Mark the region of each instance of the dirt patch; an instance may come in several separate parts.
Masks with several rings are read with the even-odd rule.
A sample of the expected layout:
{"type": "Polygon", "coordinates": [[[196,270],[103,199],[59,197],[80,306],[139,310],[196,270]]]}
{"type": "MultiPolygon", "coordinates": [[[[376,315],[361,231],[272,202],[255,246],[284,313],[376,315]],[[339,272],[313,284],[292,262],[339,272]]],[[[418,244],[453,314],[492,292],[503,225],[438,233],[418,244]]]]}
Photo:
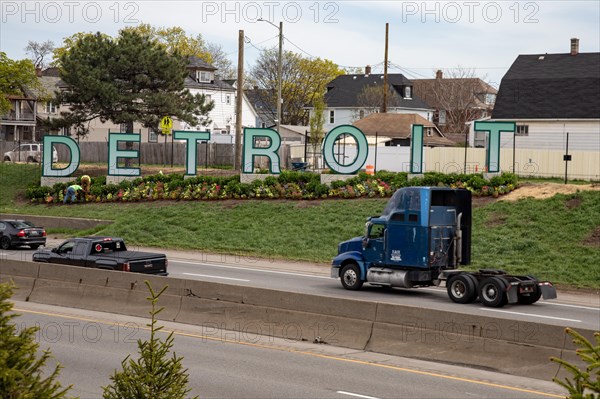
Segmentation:
{"type": "Polygon", "coordinates": [[[475,208],[482,207],[487,205],[498,200],[500,198],[496,198],[492,196],[482,196],[478,197],[473,195],[472,200],[472,207],[475,208]]]}
{"type": "MultiPolygon", "coordinates": [[[[525,183],[517,189],[506,195],[500,197],[501,200],[514,201],[525,198],[545,199],[550,198],[557,194],[573,194],[578,192],[587,190],[600,191],[600,185],[596,184],[587,184],[583,185],[575,184],[545,183],[525,183]]],[[[573,207],[580,206],[575,201],[572,205],[573,207]]]]}
{"type": "Polygon", "coordinates": [[[581,205],[582,201],[580,198],[572,198],[565,203],[565,206],[570,209],[574,209],[579,207],[581,205]]]}
{"type": "Polygon", "coordinates": [[[486,227],[494,227],[504,225],[506,222],[506,216],[500,213],[496,212],[490,214],[486,222],[486,227]]]}
{"type": "Polygon", "coordinates": [[[588,238],[585,239],[583,243],[586,245],[599,249],[600,249],[600,226],[596,226],[595,228],[588,238]]]}
{"type": "Polygon", "coordinates": [[[321,201],[300,201],[296,204],[295,208],[299,209],[303,209],[311,207],[319,206],[321,205],[321,201]]]}

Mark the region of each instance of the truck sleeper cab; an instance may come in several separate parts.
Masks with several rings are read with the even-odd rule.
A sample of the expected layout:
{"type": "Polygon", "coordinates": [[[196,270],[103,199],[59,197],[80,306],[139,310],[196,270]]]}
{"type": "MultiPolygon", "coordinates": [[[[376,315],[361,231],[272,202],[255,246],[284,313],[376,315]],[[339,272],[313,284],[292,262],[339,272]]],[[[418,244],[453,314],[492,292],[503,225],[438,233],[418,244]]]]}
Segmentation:
{"type": "Polygon", "coordinates": [[[365,282],[375,285],[406,288],[430,286],[446,281],[448,294],[453,301],[459,303],[470,303],[480,296],[486,306],[502,306],[508,302],[535,303],[543,292],[545,298],[556,297],[549,283],[540,284],[532,276],[510,276],[499,270],[482,270],[476,274],[458,270],[458,266],[471,264],[471,192],[467,190],[436,187],[408,187],[397,190],[388,203],[381,216],[368,218],[363,237],[357,237],[338,244],[338,255],[332,260],[331,277],[340,279],[344,289],[359,290],[365,282]]]}

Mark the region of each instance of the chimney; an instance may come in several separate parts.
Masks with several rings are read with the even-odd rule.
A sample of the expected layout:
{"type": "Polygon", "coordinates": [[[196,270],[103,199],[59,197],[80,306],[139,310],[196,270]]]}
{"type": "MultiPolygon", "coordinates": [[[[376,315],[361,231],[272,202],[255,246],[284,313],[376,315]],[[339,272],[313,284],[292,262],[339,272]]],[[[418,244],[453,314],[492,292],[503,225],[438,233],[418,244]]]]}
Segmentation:
{"type": "Polygon", "coordinates": [[[577,38],[571,38],[571,50],[570,54],[573,55],[577,55],[579,52],[579,39],[577,38]]]}
{"type": "Polygon", "coordinates": [[[436,73],[436,79],[442,79],[443,77],[443,71],[441,70],[437,70],[436,73]]]}
{"type": "Polygon", "coordinates": [[[371,73],[371,66],[369,65],[368,64],[365,68],[365,75],[370,75],[371,73]]]}

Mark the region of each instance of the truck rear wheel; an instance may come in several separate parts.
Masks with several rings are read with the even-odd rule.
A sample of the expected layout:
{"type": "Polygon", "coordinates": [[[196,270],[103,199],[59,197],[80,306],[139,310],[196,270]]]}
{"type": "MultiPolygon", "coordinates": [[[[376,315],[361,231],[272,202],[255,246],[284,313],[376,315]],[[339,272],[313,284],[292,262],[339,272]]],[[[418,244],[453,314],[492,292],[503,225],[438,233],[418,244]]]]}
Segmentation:
{"type": "Polygon", "coordinates": [[[447,291],[448,295],[453,302],[462,304],[471,303],[476,299],[478,294],[477,287],[477,280],[472,276],[468,274],[459,274],[449,279],[447,283],[447,291]]]}
{"type": "Polygon", "coordinates": [[[502,278],[496,277],[487,277],[481,282],[479,294],[481,300],[484,305],[490,307],[500,307],[504,306],[507,302],[506,290],[507,286],[506,280],[502,278]]]}
{"type": "Polygon", "coordinates": [[[344,288],[350,290],[358,290],[363,286],[363,282],[360,278],[360,269],[356,263],[351,263],[345,266],[344,266],[340,274],[341,283],[344,288]]]}

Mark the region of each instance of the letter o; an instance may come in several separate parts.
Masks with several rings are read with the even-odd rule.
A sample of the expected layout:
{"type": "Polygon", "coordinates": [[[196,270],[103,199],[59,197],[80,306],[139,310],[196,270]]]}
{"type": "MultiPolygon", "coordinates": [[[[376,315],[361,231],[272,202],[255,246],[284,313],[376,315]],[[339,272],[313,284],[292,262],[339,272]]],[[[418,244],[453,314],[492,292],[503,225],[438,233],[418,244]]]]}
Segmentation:
{"type": "Polygon", "coordinates": [[[368,143],[366,137],[362,131],[356,127],[351,125],[340,125],[331,130],[327,135],[323,143],[323,157],[328,167],[334,171],[341,174],[353,174],[360,170],[367,161],[368,153],[368,143]],[[347,165],[343,165],[338,162],[335,157],[334,150],[335,143],[339,136],[344,134],[348,134],[355,139],[357,146],[357,156],[351,164],[347,165]]]}

